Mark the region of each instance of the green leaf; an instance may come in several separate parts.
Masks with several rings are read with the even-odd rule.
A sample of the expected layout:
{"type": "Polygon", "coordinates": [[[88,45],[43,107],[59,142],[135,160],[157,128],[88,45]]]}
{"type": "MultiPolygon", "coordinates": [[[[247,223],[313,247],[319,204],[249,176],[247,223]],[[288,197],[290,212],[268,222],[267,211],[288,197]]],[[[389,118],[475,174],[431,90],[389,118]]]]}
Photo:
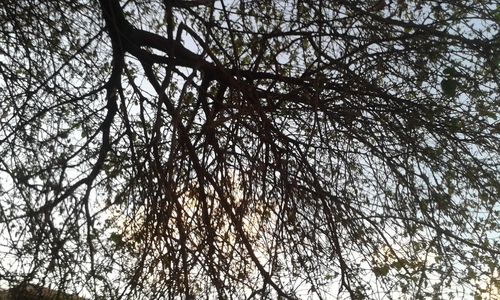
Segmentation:
{"type": "Polygon", "coordinates": [[[122,234],[114,232],[110,234],[109,240],[111,241],[115,244],[118,249],[123,248],[123,247],[125,244],[124,240],[123,242],[123,238],[122,234]]]}
{"type": "Polygon", "coordinates": [[[385,266],[378,267],[374,267],[373,270],[374,274],[378,277],[382,277],[387,275],[389,271],[389,266],[387,265],[383,265],[385,266]]]}
{"type": "Polygon", "coordinates": [[[456,77],[460,75],[459,72],[458,72],[452,67],[448,67],[443,70],[443,73],[449,76],[450,77],[456,77]]]}
{"type": "Polygon", "coordinates": [[[459,83],[455,80],[450,78],[446,79],[443,79],[441,82],[441,88],[444,95],[448,97],[455,97],[458,84],[459,83]]]}

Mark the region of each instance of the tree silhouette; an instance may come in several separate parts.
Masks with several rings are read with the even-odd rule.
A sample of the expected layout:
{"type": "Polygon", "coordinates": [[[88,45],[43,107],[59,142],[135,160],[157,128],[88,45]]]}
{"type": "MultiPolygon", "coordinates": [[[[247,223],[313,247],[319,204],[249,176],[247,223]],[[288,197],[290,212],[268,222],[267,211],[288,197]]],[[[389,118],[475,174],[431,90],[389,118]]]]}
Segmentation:
{"type": "Polygon", "coordinates": [[[498,283],[500,251],[499,158],[500,135],[498,86],[500,9],[494,0],[442,1],[400,0],[363,1],[253,0],[183,0],[145,1],[91,0],[65,1],[3,0],[0,9],[0,181],[0,281],[10,285],[32,283],[93,297],[111,299],[297,299],[310,296],[320,299],[436,299],[490,294],[498,283]]]}

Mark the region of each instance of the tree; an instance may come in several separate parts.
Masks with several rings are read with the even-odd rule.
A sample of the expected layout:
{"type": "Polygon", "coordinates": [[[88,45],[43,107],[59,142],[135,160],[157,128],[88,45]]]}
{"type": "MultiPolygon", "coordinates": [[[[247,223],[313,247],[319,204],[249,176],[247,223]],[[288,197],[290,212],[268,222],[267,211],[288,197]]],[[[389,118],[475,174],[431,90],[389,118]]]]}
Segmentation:
{"type": "Polygon", "coordinates": [[[73,295],[69,295],[62,292],[49,289],[33,285],[19,285],[9,290],[0,290],[0,299],[3,300],[85,300],[85,299],[73,295]]]}
{"type": "Polygon", "coordinates": [[[4,0],[0,12],[0,89],[2,113],[0,127],[0,224],[1,246],[0,279],[5,284],[56,284],[58,290],[114,299],[296,299],[311,295],[319,299],[375,299],[379,298],[440,299],[471,293],[480,298],[498,285],[500,249],[499,112],[499,6],[492,0],[445,1],[395,0],[368,1],[134,0],[95,0],[63,1],[4,0]]]}

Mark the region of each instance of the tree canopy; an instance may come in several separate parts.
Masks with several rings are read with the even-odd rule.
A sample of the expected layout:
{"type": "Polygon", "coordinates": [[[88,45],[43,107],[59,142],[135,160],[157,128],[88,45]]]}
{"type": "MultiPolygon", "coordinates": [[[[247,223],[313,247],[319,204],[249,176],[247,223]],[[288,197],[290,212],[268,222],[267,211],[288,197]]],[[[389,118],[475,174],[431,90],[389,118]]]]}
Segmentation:
{"type": "Polygon", "coordinates": [[[0,284],[11,285],[31,283],[93,298],[118,299],[333,299],[442,299],[491,296],[499,286],[500,236],[500,150],[499,43],[500,6],[493,0],[436,1],[408,0],[345,1],[341,0],[126,0],[2,0],[0,16],[0,284]]]}

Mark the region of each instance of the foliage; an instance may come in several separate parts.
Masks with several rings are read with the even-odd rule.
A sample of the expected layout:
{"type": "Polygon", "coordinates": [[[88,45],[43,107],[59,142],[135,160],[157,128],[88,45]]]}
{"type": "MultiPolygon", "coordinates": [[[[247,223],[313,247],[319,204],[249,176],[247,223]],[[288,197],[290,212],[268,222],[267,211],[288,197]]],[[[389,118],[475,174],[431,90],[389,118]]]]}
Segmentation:
{"type": "Polygon", "coordinates": [[[0,299],[3,300],[85,300],[85,299],[73,295],[69,295],[62,292],[49,289],[33,285],[20,285],[8,290],[0,290],[0,299]]]}
{"type": "Polygon", "coordinates": [[[499,109],[499,40],[500,7],[493,0],[439,1],[403,0],[352,1],[152,0],[87,0],[71,1],[3,0],[0,9],[0,241],[0,279],[5,283],[31,282],[45,286],[49,283],[94,297],[99,294],[107,299],[241,299],[352,298],[441,299],[472,293],[478,297],[498,286],[500,252],[499,109]]]}

